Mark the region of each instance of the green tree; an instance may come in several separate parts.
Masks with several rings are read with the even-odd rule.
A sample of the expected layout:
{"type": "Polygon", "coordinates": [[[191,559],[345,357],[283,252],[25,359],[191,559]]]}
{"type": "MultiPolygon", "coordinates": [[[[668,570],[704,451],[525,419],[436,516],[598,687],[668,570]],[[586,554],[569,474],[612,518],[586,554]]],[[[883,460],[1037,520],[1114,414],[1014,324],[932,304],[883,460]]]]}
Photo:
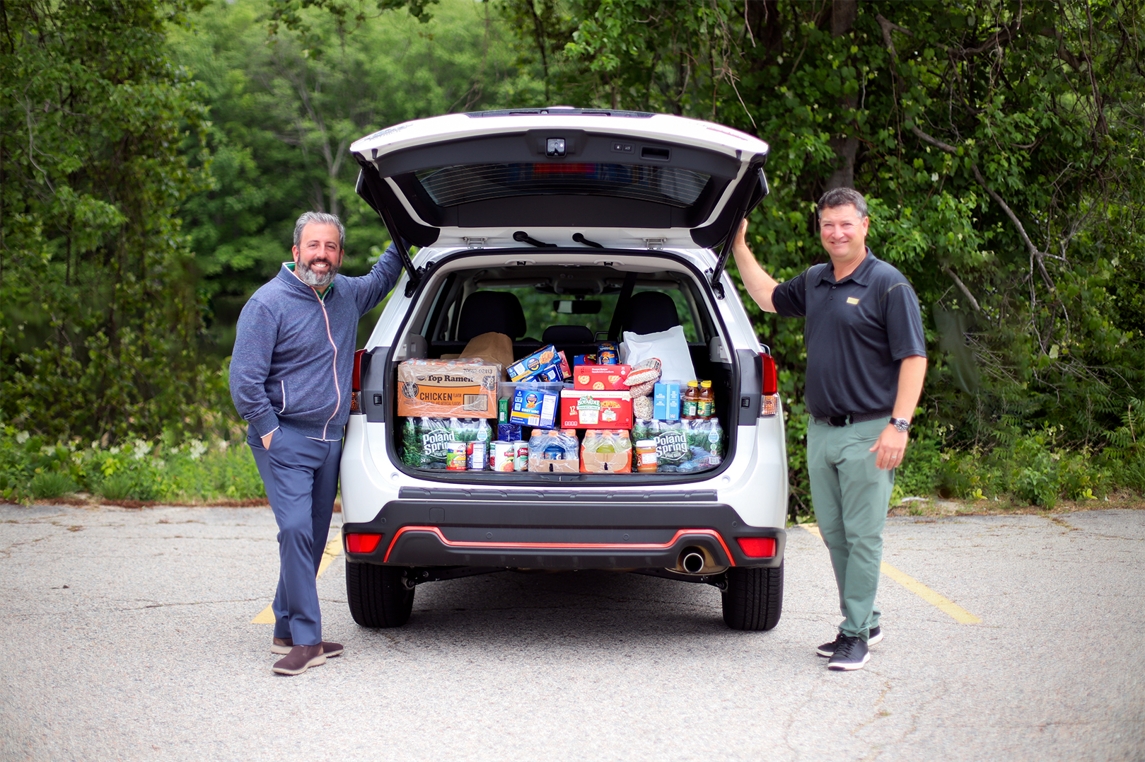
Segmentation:
{"type": "Polygon", "coordinates": [[[148,437],[170,423],[198,425],[195,402],[211,388],[211,378],[200,370],[196,351],[201,315],[191,276],[191,258],[181,234],[178,209],[202,180],[179,149],[186,136],[200,128],[203,114],[196,85],[169,61],[165,41],[167,25],[181,22],[195,0],[161,3],[150,0],[9,0],[0,7],[0,293],[0,413],[13,425],[52,436],[117,437],[130,430],[148,437]]]}
{"type": "Polygon", "coordinates": [[[192,239],[203,292],[209,302],[215,353],[229,355],[236,318],[248,296],[274,274],[281,261],[287,260],[294,221],[301,212],[311,208],[339,214],[348,228],[345,273],[363,273],[388,242],[387,230],[353,190],[358,168],[348,153],[350,142],[388,125],[447,112],[474,110],[511,103],[537,85],[529,75],[520,76],[501,21],[486,5],[464,0],[445,0],[422,22],[405,13],[386,12],[360,18],[298,10],[302,35],[283,32],[268,38],[267,21],[288,6],[259,0],[218,1],[195,16],[193,27],[171,35],[176,57],[206,89],[211,118],[208,135],[215,186],[189,198],[184,207],[185,226],[192,239]]]}
{"type": "MultiPolygon", "coordinates": [[[[860,0],[723,0],[662,3],[651,0],[500,0],[522,43],[544,58],[554,99],[586,106],[664,111],[712,119],[755,133],[772,145],[767,169],[773,192],[751,219],[755,251],[769,270],[782,280],[823,259],[815,230],[814,202],[826,188],[852,183],[872,200],[872,248],[907,274],[920,294],[933,352],[923,420],[948,432],[949,445],[995,447],[1054,425],[1068,447],[1103,446],[1145,384],[1142,271],[1145,140],[1141,126],[1145,29],[1140,4],[1129,0],[971,0],[955,3],[860,0]]],[[[801,412],[803,353],[800,322],[758,315],[761,338],[778,350],[791,411],[801,412]]],[[[800,438],[803,428],[793,415],[790,434],[800,438]]]]}

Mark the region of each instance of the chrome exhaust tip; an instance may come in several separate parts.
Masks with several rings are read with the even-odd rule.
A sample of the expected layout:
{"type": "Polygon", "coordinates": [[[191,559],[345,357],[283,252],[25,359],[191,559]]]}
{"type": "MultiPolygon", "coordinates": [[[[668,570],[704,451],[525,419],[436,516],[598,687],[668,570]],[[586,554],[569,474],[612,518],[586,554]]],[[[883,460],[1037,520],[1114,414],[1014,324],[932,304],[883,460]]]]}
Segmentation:
{"type": "Polygon", "coordinates": [[[681,553],[680,564],[684,571],[691,574],[697,574],[701,572],[705,565],[705,559],[701,551],[695,548],[687,548],[681,553]]]}

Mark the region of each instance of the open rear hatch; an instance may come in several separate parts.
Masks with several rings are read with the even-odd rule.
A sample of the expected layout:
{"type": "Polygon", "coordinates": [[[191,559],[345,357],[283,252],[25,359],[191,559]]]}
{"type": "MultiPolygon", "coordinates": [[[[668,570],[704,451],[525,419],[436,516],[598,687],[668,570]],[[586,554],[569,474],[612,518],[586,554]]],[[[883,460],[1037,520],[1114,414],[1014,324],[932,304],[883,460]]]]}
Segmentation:
{"type": "Polygon", "coordinates": [[[707,278],[721,297],[720,277],[730,252],[732,235],[745,215],[767,194],[763,170],[769,146],[755,137],[712,123],[661,114],[550,108],[448,115],[396,125],[356,141],[350,148],[361,167],[356,191],[379,213],[397,244],[410,277],[411,293],[424,274],[414,268],[407,246],[463,247],[480,240],[484,246],[520,246],[521,236],[566,245],[584,239],[608,248],[647,250],[653,241],[666,248],[720,248],[719,260],[707,278]]]}

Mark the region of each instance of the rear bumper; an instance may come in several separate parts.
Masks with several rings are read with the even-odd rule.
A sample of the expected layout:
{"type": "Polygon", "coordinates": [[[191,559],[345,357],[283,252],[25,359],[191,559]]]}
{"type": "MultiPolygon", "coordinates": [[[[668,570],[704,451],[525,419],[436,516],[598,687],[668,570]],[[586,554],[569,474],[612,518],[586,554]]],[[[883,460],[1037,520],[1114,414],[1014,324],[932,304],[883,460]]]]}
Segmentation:
{"type": "Polygon", "coordinates": [[[343,543],[349,562],[412,566],[457,566],[562,569],[611,569],[674,568],[685,548],[700,548],[713,565],[734,567],[776,567],[782,562],[787,532],[781,528],[747,526],[730,506],[713,502],[706,504],[623,504],[579,502],[575,505],[554,505],[488,500],[428,501],[399,499],[386,504],[371,521],[343,524],[343,543]],[[764,558],[747,557],[736,538],[774,538],[775,555],[764,558]],[[346,547],[345,535],[358,533],[383,535],[374,552],[352,554],[346,547]]]}

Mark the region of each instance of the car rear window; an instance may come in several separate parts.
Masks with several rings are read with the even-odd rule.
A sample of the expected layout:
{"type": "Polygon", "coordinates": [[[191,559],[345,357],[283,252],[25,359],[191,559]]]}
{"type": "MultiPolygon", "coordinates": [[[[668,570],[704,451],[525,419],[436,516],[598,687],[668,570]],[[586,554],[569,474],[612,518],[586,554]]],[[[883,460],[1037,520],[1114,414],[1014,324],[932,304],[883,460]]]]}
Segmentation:
{"type": "Polygon", "coordinates": [[[567,195],[604,196],[648,201],[679,208],[687,208],[697,200],[711,179],[710,175],[682,168],[608,163],[502,163],[438,167],[417,171],[416,178],[434,203],[444,208],[481,201],[519,196],[567,195]]]}

